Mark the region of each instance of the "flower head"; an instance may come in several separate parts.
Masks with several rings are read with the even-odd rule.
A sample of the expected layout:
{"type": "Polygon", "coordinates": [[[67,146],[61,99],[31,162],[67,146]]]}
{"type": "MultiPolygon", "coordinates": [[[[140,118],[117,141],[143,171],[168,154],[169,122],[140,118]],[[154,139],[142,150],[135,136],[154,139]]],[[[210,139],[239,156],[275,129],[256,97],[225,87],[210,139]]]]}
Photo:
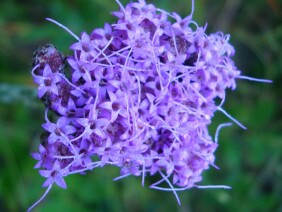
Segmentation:
{"type": "MultiPolygon", "coordinates": [[[[38,162],[35,168],[42,168],[41,175],[47,178],[45,185],[55,182],[61,187],[66,188],[63,177],[76,173],[81,173],[99,166],[112,165],[121,167],[121,177],[131,175],[142,176],[143,182],[146,175],[159,174],[162,179],[150,187],[157,189],[162,189],[157,185],[166,181],[173,192],[177,190],[172,185],[177,185],[182,189],[197,187],[202,178],[202,172],[212,166],[216,167],[214,153],[218,145],[209,135],[208,127],[215,112],[219,110],[225,114],[241,126],[239,122],[226,113],[221,107],[224,101],[226,88],[236,89],[236,78],[240,78],[240,72],[234,64],[232,57],[235,52],[229,41],[229,36],[220,32],[207,35],[204,27],[199,27],[192,19],[192,13],[183,19],[176,13],[170,14],[142,0],[128,4],[124,7],[116,0],[121,9],[113,14],[118,20],[113,24],[107,24],[101,29],[94,29],[90,35],[83,31],[81,37],[73,36],[79,41],[71,45],[73,55],[68,56],[66,61],[71,70],[71,75],[68,79],[62,70],[55,72],[51,66],[53,59],[44,60],[44,65],[35,65],[34,80],[39,86],[39,97],[42,98],[48,91],[49,104],[45,106],[59,117],[56,123],[47,122],[42,126],[49,134],[48,141],[41,146],[39,153],[33,155],[38,162]],[[215,103],[217,97],[223,102],[218,107],[215,103]],[[92,155],[101,159],[93,162],[92,155]],[[43,160],[50,157],[48,164],[43,160]],[[170,18],[175,19],[171,23],[170,18]]],[[[55,21],[50,20],[73,34],[70,30],[55,21]]]]}

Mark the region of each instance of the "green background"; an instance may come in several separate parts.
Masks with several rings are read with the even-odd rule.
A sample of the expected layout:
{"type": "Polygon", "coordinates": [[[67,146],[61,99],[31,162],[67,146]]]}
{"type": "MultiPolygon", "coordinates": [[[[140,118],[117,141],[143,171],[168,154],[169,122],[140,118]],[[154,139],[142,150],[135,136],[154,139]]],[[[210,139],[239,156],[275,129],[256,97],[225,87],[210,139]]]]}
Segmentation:
{"type": "MultiPolygon", "coordinates": [[[[273,79],[272,85],[241,80],[236,81],[238,86],[235,92],[228,91],[226,102],[224,108],[249,128],[245,131],[234,125],[221,131],[216,157],[216,164],[222,169],[218,170],[212,168],[204,173],[203,184],[223,184],[232,186],[232,190],[202,190],[192,189],[179,193],[183,205],[179,207],[172,193],[150,190],[147,186],[155,180],[151,177],[146,178],[146,186],[142,187],[140,178],[130,177],[114,183],[111,179],[119,175],[119,169],[112,167],[99,168],[85,175],[70,176],[66,178],[68,189],[64,190],[54,186],[46,199],[33,211],[79,211],[83,212],[94,211],[208,211],[282,211],[282,53],[282,2],[278,0],[196,0],[194,18],[201,26],[208,22],[208,32],[222,31],[231,34],[231,42],[236,49],[235,63],[244,74],[252,77],[273,79]]],[[[104,22],[112,23],[114,19],[109,13],[119,8],[114,0],[90,0],[86,1],[70,0],[61,1],[51,0],[1,0],[0,5],[0,211],[24,211],[40,197],[44,191],[41,187],[44,180],[34,168],[35,162],[30,156],[31,152],[37,151],[44,118],[43,104],[36,98],[36,88],[32,81],[30,71],[33,52],[41,45],[52,43],[65,54],[70,54],[69,47],[75,40],[59,27],[43,19],[48,16],[69,27],[78,35],[83,31],[90,33],[94,28],[102,27],[104,22]]],[[[149,1],[166,10],[179,13],[184,16],[190,13],[190,0],[156,0],[149,1]]],[[[229,121],[225,116],[217,112],[209,131],[213,135],[218,124],[229,121]]]]}

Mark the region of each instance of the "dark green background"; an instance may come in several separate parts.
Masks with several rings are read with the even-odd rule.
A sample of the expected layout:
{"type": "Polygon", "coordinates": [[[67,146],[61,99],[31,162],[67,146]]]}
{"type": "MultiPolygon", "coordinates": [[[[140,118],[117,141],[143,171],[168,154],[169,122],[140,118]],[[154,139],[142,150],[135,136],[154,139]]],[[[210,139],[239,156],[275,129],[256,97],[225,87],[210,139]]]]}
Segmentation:
{"type": "MultiPolygon", "coordinates": [[[[222,130],[219,141],[220,145],[216,153],[216,164],[222,169],[218,170],[212,168],[204,173],[203,184],[223,184],[233,186],[232,190],[202,190],[192,189],[179,193],[183,205],[179,207],[172,193],[151,190],[147,187],[155,179],[148,177],[145,188],[141,187],[141,178],[130,177],[116,183],[111,180],[119,174],[118,168],[108,167],[100,168],[86,174],[66,177],[68,189],[64,190],[55,186],[46,199],[34,211],[66,211],[70,212],[81,211],[227,211],[282,211],[282,69],[282,2],[278,0],[196,0],[195,19],[201,26],[208,22],[208,32],[222,31],[231,34],[231,43],[236,47],[236,64],[243,74],[254,77],[272,79],[275,83],[267,84],[238,80],[238,89],[234,92],[229,91],[224,108],[249,128],[245,131],[236,126],[222,130]]],[[[92,0],[87,1],[69,0],[61,1],[51,0],[47,1],[39,0],[1,0],[0,5],[0,211],[23,211],[41,196],[45,190],[40,187],[44,180],[33,167],[36,162],[31,158],[30,153],[37,150],[43,122],[43,106],[36,97],[36,93],[30,72],[33,51],[40,45],[51,43],[66,54],[70,53],[68,48],[75,40],[67,33],[53,24],[44,20],[45,17],[51,17],[66,25],[79,35],[81,31],[91,32],[93,28],[102,27],[104,22],[112,23],[115,19],[109,14],[118,8],[113,0],[92,0]]],[[[156,0],[152,1],[160,8],[180,13],[183,17],[190,12],[190,0],[156,0]]],[[[221,114],[217,112],[210,130],[212,136],[218,124],[229,120],[221,114]]]]}

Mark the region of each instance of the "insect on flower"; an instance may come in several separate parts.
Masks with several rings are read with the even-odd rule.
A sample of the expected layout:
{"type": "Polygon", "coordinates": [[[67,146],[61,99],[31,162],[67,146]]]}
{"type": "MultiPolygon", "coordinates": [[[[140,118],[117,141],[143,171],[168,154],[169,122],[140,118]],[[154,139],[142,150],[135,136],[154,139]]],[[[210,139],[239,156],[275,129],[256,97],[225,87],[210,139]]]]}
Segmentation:
{"type": "Polygon", "coordinates": [[[39,64],[41,68],[48,64],[50,65],[52,70],[55,72],[55,71],[59,71],[59,72],[63,70],[65,66],[65,59],[62,53],[57,50],[52,44],[47,44],[43,46],[38,48],[33,54],[33,59],[32,66],[34,67],[39,64]]]}

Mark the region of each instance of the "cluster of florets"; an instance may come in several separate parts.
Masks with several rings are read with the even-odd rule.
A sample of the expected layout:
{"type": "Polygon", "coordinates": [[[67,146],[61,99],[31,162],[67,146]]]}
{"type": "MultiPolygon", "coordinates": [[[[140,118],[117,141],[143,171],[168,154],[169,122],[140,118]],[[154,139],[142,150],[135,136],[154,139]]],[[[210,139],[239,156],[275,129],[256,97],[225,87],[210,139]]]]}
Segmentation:
{"type": "Polygon", "coordinates": [[[183,188],[197,187],[203,171],[214,165],[214,153],[218,144],[209,136],[208,129],[213,113],[222,107],[215,105],[215,98],[224,99],[226,88],[235,89],[235,79],[240,75],[231,58],[235,51],[228,42],[229,36],[219,33],[207,35],[204,27],[199,27],[192,19],[191,15],[183,19],[175,13],[170,14],[140,0],[139,2],[129,4],[113,14],[119,19],[113,24],[105,24],[104,28],[94,30],[89,34],[83,32],[77,42],[72,45],[73,55],[65,57],[50,44],[35,53],[33,75],[35,83],[39,85],[38,96],[46,105],[46,121],[43,125],[45,132],[38,152],[32,155],[38,162],[35,167],[40,169],[40,174],[47,179],[43,186],[49,186],[54,182],[65,189],[64,177],[76,173],[84,173],[88,170],[106,165],[121,167],[121,178],[129,175],[144,176],[160,174],[161,180],[150,187],[158,189],[159,183],[166,182],[171,186],[177,185],[183,188]]]}

